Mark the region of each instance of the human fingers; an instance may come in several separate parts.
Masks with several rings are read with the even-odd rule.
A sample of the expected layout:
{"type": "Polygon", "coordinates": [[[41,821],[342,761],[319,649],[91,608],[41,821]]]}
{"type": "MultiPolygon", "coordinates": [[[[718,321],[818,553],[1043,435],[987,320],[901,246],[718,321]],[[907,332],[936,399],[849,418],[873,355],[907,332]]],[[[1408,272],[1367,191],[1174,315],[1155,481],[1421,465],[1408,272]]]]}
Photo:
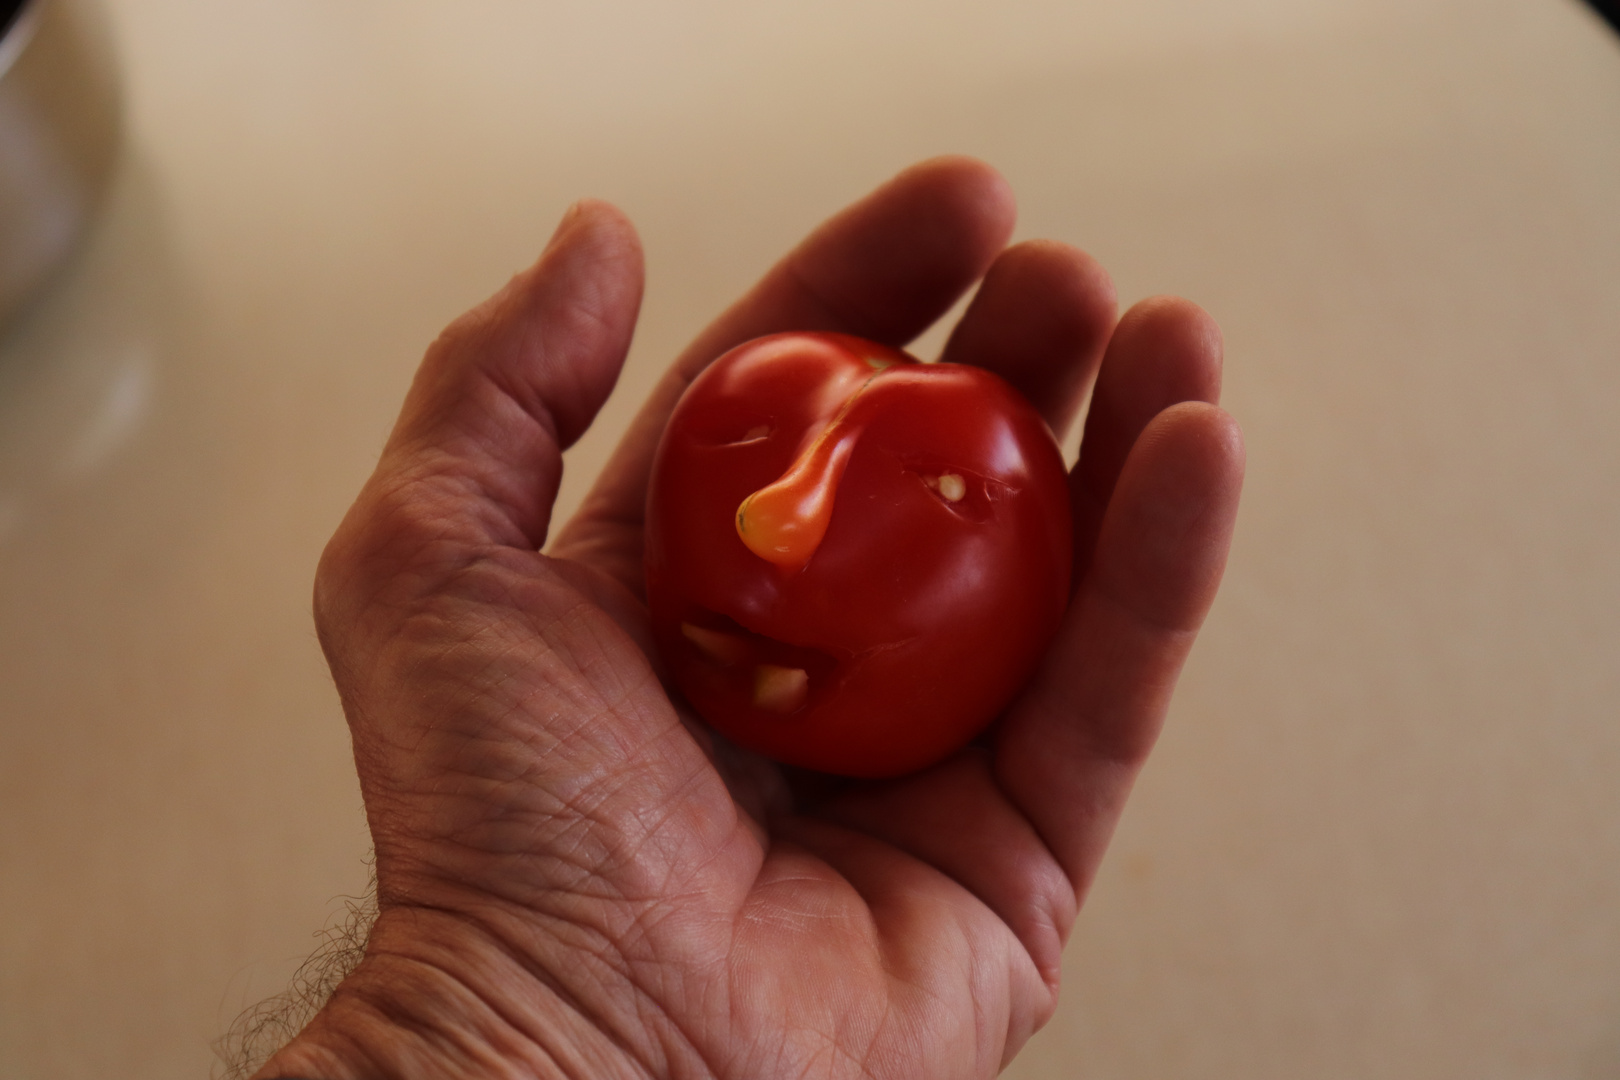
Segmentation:
{"type": "Polygon", "coordinates": [[[1137,303],[1121,318],[1107,346],[1087,414],[1079,459],[1071,475],[1071,503],[1074,511],[1075,581],[1077,588],[1089,565],[1105,509],[1128,454],[1145,426],[1164,409],[1181,401],[1219,402],[1223,354],[1221,332],[1212,318],[1194,303],[1175,297],[1155,297],[1137,303]]]}
{"type": "Polygon", "coordinates": [[[686,387],[709,362],[736,344],[769,333],[787,330],[823,330],[849,333],[901,345],[937,319],[987,269],[1010,235],[1015,211],[1010,187],[991,167],[969,158],[947,157],[924,162],[907,170],[822,224],[700,335],[674,363],[652,393],[572,522],[558,535],[552,554],[591,562],[607,570],[637,592],[641,589],[642,523],[651,458],[673,407],[686,387]]]}
{"type": "Polygon", "coordinates": [[[976,746],[937,766],[900,780],[845,787],[814,807],[814,815],[858,830],[936,868],[972,893],[1003,921],[1023,945],[1055,1001],[1061,966],[1061,951],[1077,911],[1076,894],[1068,878],[1019,807],[1010,800],[995,779],[989,754],[976,746]]]}
{"type": "Polygon", "coordinates": [[[534,552],[545,532],[560,471],[560,447],[584,429],[612,383],[628,343],[641,291],[641,254],[633,229],[617,209],[588,201],[569,211],[535,265],[515,276],[499,293],[448,327],[426,354],[376,469],[326,547],[315,579],[316,620],[335,665],[364,641],[378,647],[393,636],[400,613],[468,562],[468,554],[502,546],[534,552]],[[382,621],[364,636],[346,632],[374,615],[382,621]]]}
{"type": "Polygon", "coordinates": [[[1115,292],[1108,274],[1096,260],[1074,247],[1047,239],[1017,244],[1002,253],[988,271],[979,290],[947,342],[940,360],[979,366],[1001,375],[1035,405],[1061,440],[1098,368],[1115,321],[1115,292]]]}
{"type": "Polygon", "coordinates": [[[1228,414],[1205,402],[1184,402],[1166,410],[1146,425],[1122,468],[1099,533],[1092,565],[1039,672],[1004,720],[995,738],[995,776],[1065,869],[1078,896],[1088,887],[1133,780],[1159,732],[1180,669],[1211,603],[1224,568],[1239,497],[1244,459],[1241,432],[1228,414]]]}
{"type": "Polygon", "coordinates": [[[540,258],[487,301],[453,322],[427,350],[383,455],[378,473],[392,471],[437,476],[445,482],[440,489],[466,502],[468,528],[499,542],[535,549],[543,542],[561,470],[560,453],[583,433],[612,389],[631,339],[642,290],[642,253],[632,224],[608,203],[585,199],[568,210],[540,258]]]}

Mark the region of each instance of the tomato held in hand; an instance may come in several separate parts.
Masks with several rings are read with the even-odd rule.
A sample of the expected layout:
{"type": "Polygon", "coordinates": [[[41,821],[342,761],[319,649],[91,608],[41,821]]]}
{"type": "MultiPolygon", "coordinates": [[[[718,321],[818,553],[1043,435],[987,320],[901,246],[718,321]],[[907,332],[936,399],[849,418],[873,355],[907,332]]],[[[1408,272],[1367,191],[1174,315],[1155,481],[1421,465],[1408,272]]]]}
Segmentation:
{"type": "Polygon", "coordinates": [[[1045,422],[1015,390],[986,370],[953,364],[921,364],[901,351],[842,334],[789,333],[754,340],[723,355],[695,380],[674,411],[655,458],[647,520],[647,590],[656,641],[676,684],[700,714],[730,740],[786,763],[852,776],[890,777],[931,765],[962,746],[991,721],[1029,677],[1060,622],[1069,595],[1071,522],[1062,456],[1045,422]]]}

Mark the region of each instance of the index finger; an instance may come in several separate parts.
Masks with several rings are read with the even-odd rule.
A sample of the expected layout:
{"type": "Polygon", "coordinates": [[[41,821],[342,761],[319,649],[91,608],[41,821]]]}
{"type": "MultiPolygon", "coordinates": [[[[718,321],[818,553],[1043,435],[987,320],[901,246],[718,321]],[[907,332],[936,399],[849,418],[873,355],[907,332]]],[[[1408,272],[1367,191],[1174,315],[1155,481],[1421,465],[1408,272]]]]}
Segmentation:
{"type": "Polygon", "coordinates": [[[844,332],[895,345],[904,344],[946,312],[959,295],[982,276],[1011,234],[1015,213],[1011,188],[994,169],[973,159],[946,156],[915,165],[823,223],[693,341],[659,382],[580,508],[551,549],[554,555],[594,563],[640,595],[643,513],[652,457],[671,411],[688,384],[714,359],[741,341],[788,329],[844,332]]]}

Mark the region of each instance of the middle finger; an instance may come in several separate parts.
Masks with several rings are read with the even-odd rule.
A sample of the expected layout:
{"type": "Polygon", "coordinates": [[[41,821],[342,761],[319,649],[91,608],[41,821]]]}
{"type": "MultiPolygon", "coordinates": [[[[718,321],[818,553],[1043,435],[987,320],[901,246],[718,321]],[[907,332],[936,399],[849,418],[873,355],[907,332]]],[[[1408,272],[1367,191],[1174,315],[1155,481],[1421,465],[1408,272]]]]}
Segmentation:
{"type": "Polygon", "coordinates": [[[1108,274],[1096,260],[1072,246],[1048,240],[1034,240],[1009,248],[997,258],[942,353],[941,360],[983,367],[1003,377],[1032,402],[1061,441],[1097,371],[1115,321],[1115,292],[1108,274]]]}

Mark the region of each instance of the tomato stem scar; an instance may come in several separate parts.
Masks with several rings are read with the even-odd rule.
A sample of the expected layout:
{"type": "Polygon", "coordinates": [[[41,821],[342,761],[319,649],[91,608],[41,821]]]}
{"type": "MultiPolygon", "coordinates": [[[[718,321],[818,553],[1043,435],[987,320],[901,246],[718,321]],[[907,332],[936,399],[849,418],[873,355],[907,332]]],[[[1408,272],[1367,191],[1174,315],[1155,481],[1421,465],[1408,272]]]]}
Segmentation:
{"type": "Polygon", "coordinates": [[[800,707],[806,701],[808,690],[808,675],[805,670],[768,664],[759,664],[755,671],[753,702],[757,707],[778,713],[789,713],[800,707]]]}

